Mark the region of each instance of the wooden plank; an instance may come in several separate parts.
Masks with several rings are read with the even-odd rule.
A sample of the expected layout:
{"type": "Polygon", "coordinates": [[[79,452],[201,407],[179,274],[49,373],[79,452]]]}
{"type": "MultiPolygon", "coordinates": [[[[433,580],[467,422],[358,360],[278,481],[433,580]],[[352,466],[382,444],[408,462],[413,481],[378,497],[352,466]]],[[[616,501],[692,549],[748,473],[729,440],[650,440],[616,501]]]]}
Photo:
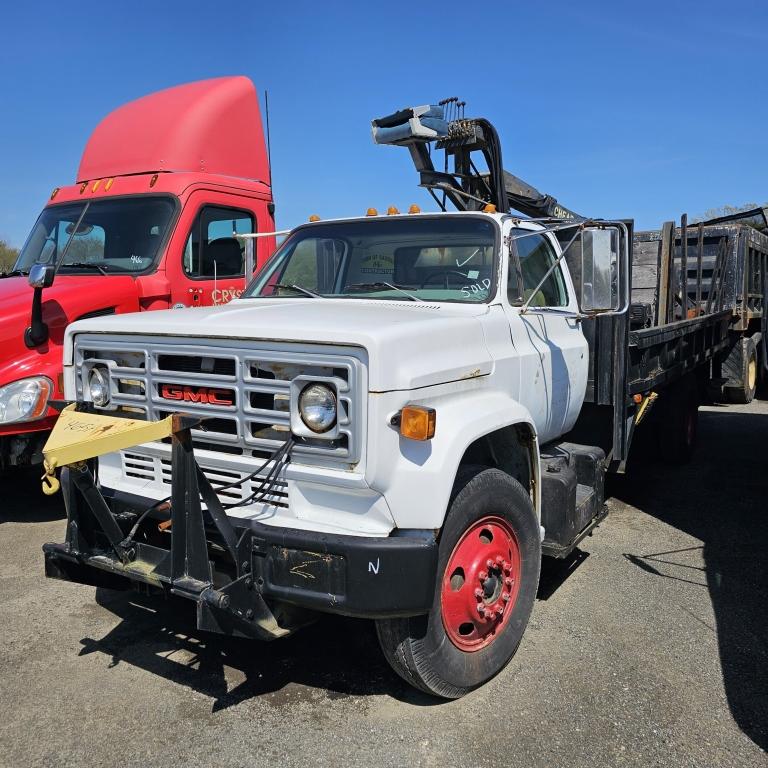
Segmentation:
{"type": "Polygon", "coordinates": [[[662,226],[662,234],[660,244],[659,289],[658,293],[659,297],[657,317],[657,325],[667,324],[668,320],[669,310],[669,296],[672,248],[674,243],[674,222],[665,222],[662,226]]]}
{"type": "Polygon", "coordinates": [[[688,302],[688,282],[687,259],[687,251],[688,247],[687,238],[687,214],[683,213],[681,217],[680,236],[680,288],[681,310],[681,319],[687,318],[688,302]]]}
{"type": "Polygon", "coordinates": [[[696,300],[696,309],[697,313],[701,313],[702,289],[703,259],[704,251],[704,241],[703,224],[698,224],[698,241],[697,256],[698,260],[697,269],[696,300]]]}

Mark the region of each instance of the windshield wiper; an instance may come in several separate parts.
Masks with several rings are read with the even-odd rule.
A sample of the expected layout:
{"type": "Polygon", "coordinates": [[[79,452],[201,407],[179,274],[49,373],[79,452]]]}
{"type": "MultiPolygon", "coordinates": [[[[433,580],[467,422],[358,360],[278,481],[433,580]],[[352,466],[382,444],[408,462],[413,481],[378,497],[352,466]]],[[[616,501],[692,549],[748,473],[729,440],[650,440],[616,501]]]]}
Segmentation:
{"type": "Polygon", "coordinates": [[[107,269],[101,264],[94,262],[75,262],[71,263],[61,263],[59,269],[65,268],[86,269],[95,269],[104,275],[108,275],[107,269]]]}
{"type": "Polygon", "coordinates": [[[22,270],[12,270],[12,271],[0,273],[0,278],[6,277],[23,276],[27,275],[29,273],[22,270]]]}
{"type": "Polygon", "coordinates": [[[412,300],[418,302],[424,302],[424,299],[421,298],[405,290],[405,289],[398,285],[383,281],[376,281],[378,282],[364,283],[358,283],[347,285],[345,290],[366,290],[372,288],[380,288],[385,287],[397,291],[412,300]]]}
{"type": "Polygon", "coordinates": [[[315,298],[324,298],[322,295],[309,289],[308,289],[296,284],[290,284],[274,283],[273,287],[277,288],[286,289],[290,289],[308,296],[315,298]]]}

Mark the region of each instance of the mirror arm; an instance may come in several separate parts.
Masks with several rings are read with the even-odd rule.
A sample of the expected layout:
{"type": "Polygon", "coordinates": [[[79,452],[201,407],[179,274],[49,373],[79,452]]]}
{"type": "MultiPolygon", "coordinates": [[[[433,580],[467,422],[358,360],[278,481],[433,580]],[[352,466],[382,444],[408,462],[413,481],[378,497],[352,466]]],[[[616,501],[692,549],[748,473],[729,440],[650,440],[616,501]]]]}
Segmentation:
{"type": "Polygon", "coordinates": [[[579,225],[574,234],[563,249],[561,255],[553,263],[525,301],[521,307],[520,312],[522,314],[526,313],[533,298],[538,292],[549,277],[565,257],[568,250],[585,226],[586,222],[579,225]]]}
{"type": "Polygon", "coordinates": [[[42,318],[42,287],[35,287],[33,296],[31,320],[30,326],[26,328],[24,335],[25,344],[28,348],[32,349],[45,343],[49,337],[49,328],[42,318]]]}

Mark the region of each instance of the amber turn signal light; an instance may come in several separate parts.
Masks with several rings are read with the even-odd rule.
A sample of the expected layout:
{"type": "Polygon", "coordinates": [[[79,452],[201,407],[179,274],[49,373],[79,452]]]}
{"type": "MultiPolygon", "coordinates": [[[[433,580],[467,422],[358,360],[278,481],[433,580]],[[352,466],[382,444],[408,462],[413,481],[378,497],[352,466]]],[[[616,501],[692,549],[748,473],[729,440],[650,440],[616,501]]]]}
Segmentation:
{"type": "Polygon", "coordinates": [[[402,436],[411,439],[421,441],[425,441],[434,438],[436,422],[436,412],[434,409],[420,406],[405,406],[399,414],[399,431],[402,436]]]}

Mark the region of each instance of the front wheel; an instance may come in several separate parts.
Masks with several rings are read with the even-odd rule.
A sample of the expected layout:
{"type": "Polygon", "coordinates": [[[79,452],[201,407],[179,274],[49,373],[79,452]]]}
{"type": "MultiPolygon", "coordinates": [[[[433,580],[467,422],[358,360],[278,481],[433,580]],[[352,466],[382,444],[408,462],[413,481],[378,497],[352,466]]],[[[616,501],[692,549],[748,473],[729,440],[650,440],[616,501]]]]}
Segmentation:
{"type": "Polygon", "coordinates": [[[437,583],[432,608],[426,616],[377,620],[377,632],[383,652],[394,670],[409,683],[430,694],[451,699],[460,697],[489,680],[504,668],[516,651],[528,622],[536,595],[541,563],[540,529],[529,495],[519,482],[500,470],[475,467],[461,474],[457,481],[439,543],[437,583]]]}

